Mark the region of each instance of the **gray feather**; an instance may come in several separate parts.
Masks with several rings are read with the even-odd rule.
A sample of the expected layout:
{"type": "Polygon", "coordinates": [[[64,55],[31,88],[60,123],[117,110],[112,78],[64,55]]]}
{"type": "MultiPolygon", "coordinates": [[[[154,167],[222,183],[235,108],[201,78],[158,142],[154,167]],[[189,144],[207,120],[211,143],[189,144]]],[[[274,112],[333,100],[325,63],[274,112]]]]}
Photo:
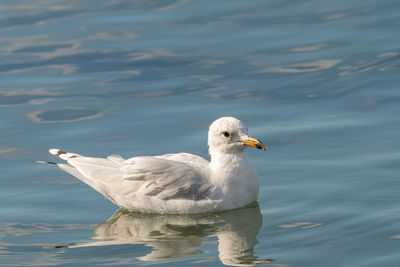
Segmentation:
{"type": "Polygon", "coordinates": [[[128,181],[144,181],[139,190],[143,194],[151,196],[156,196],[160,199],[164,200],[181,199],[199,200],[208,199],[214,186],[209,183],[203,175],[189,164],[165,158],[145,157],[137,157],[129,160],[125,161],[121,169],[124,179],[128,181]]]}

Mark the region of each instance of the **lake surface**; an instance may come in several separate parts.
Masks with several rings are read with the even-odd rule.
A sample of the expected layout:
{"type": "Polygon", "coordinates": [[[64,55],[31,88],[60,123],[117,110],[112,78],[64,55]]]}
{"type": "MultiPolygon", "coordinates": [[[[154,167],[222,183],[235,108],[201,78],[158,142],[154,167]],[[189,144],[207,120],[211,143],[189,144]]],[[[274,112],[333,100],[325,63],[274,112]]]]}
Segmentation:
{"type": "Polygon", "coordinates": [[[257,264],[261,266],[400,266],[400,89],[400,2],[392,0],[282,1],[131,1],[125,0],[105,1],[26,1],[4,0],[0,4],[0,258],[0,266],[213,266],[257,264]],[[37,160],[56,160],[47,153],[49,148],[58,148],[100,158],[115,153],[127,157],[185,151],[207,157],[207,129],[212,120],[222,116],[236,116],[248,126],[250,135],[260,139],[269,148],[265,151],[247,149],[260,177],[260,193],[258,205],[222,213],[174,216],[140,214],[123,211],[86,185],[52,165],[37,164],[37,160]]]}

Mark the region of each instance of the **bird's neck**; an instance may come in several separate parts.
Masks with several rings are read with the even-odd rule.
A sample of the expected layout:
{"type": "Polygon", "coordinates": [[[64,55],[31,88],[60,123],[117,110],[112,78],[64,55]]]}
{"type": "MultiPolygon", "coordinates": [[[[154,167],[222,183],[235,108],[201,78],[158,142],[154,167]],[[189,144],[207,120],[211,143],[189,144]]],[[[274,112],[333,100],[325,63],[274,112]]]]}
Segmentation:
{"type": "Polygon", "coordinates": [[[254,169],[247,155],[243,152],[230,154],[228,153],[223,153],[215,152],[210,155],[211,157],[210,167],[211,171],[211,178],[213,182],[221,187],[231,186],[231,184],[236,182],[235,179],[243,179],[242,175],[248,175],[248,171],[253,172],[254,169]]]}
{"type": "Polygon", "coordinates": [[[223,195],[223,199],[227,201],[224,204],[227,209],[237,208],[251,203],[257,200],[259,188],[258,179],[256,172],[249,159],[246,154],[242,152],[242,153],[229,154],[225,153],[211,153],[210,174],[210,178],[213,184],[219,187],[220,191],[223,195]]]}

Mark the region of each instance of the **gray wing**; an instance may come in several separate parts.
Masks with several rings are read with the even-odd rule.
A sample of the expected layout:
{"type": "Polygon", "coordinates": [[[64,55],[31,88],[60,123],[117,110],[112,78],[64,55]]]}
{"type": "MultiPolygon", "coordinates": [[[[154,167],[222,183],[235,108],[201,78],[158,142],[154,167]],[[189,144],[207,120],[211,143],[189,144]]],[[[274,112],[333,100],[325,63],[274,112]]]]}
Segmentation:
{"type": "MultiPolygon", "coordinates": [[[[184,162],[158,157],[137,157],[124,161],[124,162],[120,170],[122,172],[124,181],[142,182],[142,186],[135,192],[150,196],[155,196],[163,200],[180,199],[201,200],[210,198],[216,189],[216,187],[210,183],[207,177],[196,168],[184,162]]],[[[200,162],[199,167],[203,167],[203,162],[200,162]]]]}

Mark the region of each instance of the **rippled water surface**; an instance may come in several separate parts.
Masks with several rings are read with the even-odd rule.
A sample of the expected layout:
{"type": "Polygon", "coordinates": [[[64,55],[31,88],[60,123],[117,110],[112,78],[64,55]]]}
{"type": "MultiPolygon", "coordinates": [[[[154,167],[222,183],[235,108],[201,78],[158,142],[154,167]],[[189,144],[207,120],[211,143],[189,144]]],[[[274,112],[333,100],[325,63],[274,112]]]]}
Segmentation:
{"type": "Polygon", "coordinates": [[[319,0],[297,1],[282,0],[264,1],[138,1],[2,0],[0,6],[0,266],[125,266],[129,265],[198,266],[245,265],[276,266],[400,266],[400,137],[400,47],[400,3],[394,0],[332,1],[319,0]],[[114,153],[126,157],[185,151],[207,157],[206,135],[208,126],[214,119],[228,115],[238,117],[247,124],[251,135],[264,141],[268,148],[267,152],[247,149],[260,177],[260,193],[258,205],[224,213],[178,216],[146,215],[123,211],[90,188],[52,165],[37,164],[36,160],[54,160],[46,150],[56,147],[86,155],[103,157],[114,153]]]}

